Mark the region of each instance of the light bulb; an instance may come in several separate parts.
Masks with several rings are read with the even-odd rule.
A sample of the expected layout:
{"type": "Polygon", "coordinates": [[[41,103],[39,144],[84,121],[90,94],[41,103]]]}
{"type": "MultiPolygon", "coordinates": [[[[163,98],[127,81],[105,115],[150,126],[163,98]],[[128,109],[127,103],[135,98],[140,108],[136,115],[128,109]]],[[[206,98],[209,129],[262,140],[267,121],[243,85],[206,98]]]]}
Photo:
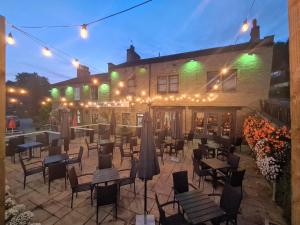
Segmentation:
{"type": "Polygon", "coordinates": [[[124,87],[124,82],[120,81],[119,83],[119,87],[124,87]]]}
{"type": "Polygon", "coordinates": [[[118,91],[117,89],[115,92],[116,95],[119,95],[120,93],[119,89],[118,91]]]}
{"type": "Polygon", "coordinates": [[[80,67],[79,66],[79,60],[77,59],[72,59],[72,65],[76,68],[80,67]]]}
{"type": "Polygon", "coordinates": [[[221,71],[222,74],[227,74],[228,70],[227,68],[223,68],[221,71]]]}
{"type": "Polygon", "coordinates": [[[142,96],[145,96],[146,94],[145,90],[144,92],[143,90],[141,93],[142,96]]]}
{"type": "Polygon", "coordinates": [[[88,36],[87,25],[85,24],[84,23],[81,27],[80,34],[81,38],[86,39],[88,36]]]}
{"type": "Polygon", "coordinates": [[[244,32],[245,32],[249,29],[249,25],[247,20],[246,19],[243,23],[242,28],[241,26],[241,31],[244,32]]]}
{"type": "Polygon", "coordinates": [[[42,50],[43,55],[47,57],[51,57],[52,56],[52,52],[48,49],[50,48],[44,47],[42,50]]]}
{"type": "Polygon", "coordinates": [[[14,45],[15,43],[15,41],[11,33],[9,33],[7,37],[7,43],[10,45],[14,45]]]}

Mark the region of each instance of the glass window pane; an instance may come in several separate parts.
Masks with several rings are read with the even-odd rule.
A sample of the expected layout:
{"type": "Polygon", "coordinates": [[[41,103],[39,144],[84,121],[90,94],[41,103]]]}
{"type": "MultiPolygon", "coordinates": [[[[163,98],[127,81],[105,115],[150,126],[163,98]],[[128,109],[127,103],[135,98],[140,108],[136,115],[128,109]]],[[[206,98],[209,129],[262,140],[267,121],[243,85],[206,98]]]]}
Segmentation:
{"type": "Polygon", "coordinates": [[[216,113],[208,113],[207,122],[207,131],[208,135],[213,136],[218,136],[218,114],[216,113]]]}
{"type": "Polygon", "coordinates": [[[195,133],[201,135],[205,134],[204,133],[204,112],[194,112],[194,125],[195,133]]]}
{"type": "Polygon", "coordinates": [[[232,72],[228,74],[229,75],[223,77],[223,91],[232,91],[236,89],[236,71],[230,71],[232,72]]]}
{"type": "Polygon", "coordinates": [[[231,112],[224,112],[223,114],[222,112],[221,120],[222,118],[221,125],[221,136],[224,137],[230,137],[232,135],[233,127],[232,129],[233,121],[233,116],[231,112]]]}
{"type": "Polygon", "coordinates": [[[208,72],[207,75],[207,91],[212,91],[212,90],[216,91],[220,89],[220,77],[218,72],[208,72]]]}

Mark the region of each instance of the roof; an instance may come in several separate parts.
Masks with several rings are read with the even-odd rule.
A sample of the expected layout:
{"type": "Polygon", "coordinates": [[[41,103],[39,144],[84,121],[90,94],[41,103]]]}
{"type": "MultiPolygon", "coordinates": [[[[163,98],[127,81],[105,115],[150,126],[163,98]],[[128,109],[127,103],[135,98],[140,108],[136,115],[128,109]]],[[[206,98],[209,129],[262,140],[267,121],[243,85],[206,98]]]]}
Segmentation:
{"type": "Polygon", "coordinates": [[[111,64],[111,68],[121,68],[131,66],[141,65],[148,64],[157,63],[175,60],[182,59],[192,58],[202,56],[225,53],[229,52],[246,50],[251,51],[256,48],[261,47],[268,47],[273,46],[274,42],[273,43],[274,37],[275,36],[268,36],[258,42],[250,42],[234,45],[205,49],[194,51],[188,52],[169,55],[150,58],[143,59],[129,62],[122,63],[117,65],[111,64]]]}
{"type": "Polygon", "coordinates": [[[109,82],[109,77],[108,73],[101,73],[97,74],[93,74],[86,77],[86,79],[76,77],[71,79],[59,82],[50,85],[53,86],[64,86],[76,84],[90,83],[93,78],[96,78],[103,82],[109,82]]]}

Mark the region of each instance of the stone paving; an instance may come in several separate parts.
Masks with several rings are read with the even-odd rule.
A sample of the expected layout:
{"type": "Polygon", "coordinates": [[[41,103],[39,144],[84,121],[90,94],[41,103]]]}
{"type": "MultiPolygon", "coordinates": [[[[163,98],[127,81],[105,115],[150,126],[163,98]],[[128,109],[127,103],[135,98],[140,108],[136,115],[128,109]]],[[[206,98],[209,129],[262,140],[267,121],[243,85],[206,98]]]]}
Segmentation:
{"type": "MultiPolygon", "coordinates": [[[[84,225],[96,224],[96,207],[90,205],[89,193],[79,193],[77,198],[74,198],[74,205],[72,210],[70,207],[71,194],[69,182],[67,184],[67,189],[65,189],[63,180],[58,180],[53,183],[50,194],[48,194],[48,185],[43,183],[43,179],[41,174],[29,176],[27,180],[26,189],[23,189],[23,174],[19,160],[14,165],[8,157],[6,160],[6,176],[12,192],[18,202],[26,205],[34,214],[34,221],[47,225],[53,224],[58,225],[84,225]]],[[[242,152],[237,151],[237,154],[241,156],[240,167],[246,169],[246,173],[244,183],[244,196],[241,207],[241,213],[238,217],[238,223],[243,225],[258,224],[265,224],[266,217],[271,222],[278,225],[285,225],[286,223],[282,217],[282,210],[272,200],[272,192],[271,185],[258,173],[254,162],[248,154],[248,147],[243,145],[242,152]]],[[[172,172],[183,170],[188,170],[189,176],[189,181],[197,185],[197,180],[192,181],[192,168],[191,153],[193,148],[198,145],[195,139],[193,144],[190,143],[185,145],[185,158],[179,156],[180,162],[172,162],[166,153],[164,159],[164,165],[160,162],[161,173],[148,182],[148,198],[147,207],[151,214],[154,214],[157,221],[159,216],[157,208],[154,199],[154,193],[158,194],[160,202],[165,202],[173,199],[172,184],[172,172]]],[[[142,181],[137,178],[136,185],[137,194],[135,197],[132,189],[126,186],[121,188],[120,198],[118,210],[118,220],[114,219],[111,206],[103,207],[99,207],[99,223],[104,224],[113,224],[118,225],[135,224],[135,214],[143,214],[143,197],[144,185],[142,181]]],[[[83,173],[90,173],[95,170],[97,162],[97,152],[90,152],[90,156],[88,159],[85,145],[83,139],[78,138],[70,143],[71,153],[78,152],[80,144],[85,148],[83,159],[83,173]]],[[[119,169],[129,168],[130,162],[125,159],[121,167],[120,162],[120,154],[116,148],[113,162],[115,167],[119,169]]],[[[204,193],[211,193],[212,189],[211,183],[206,182],[204,186],[204,193]]],[[[172,206],[166,208],[166,212],[170,214],[174,213],[172,206]]],[[[81,172],[76,164],[76,169],[79,175],[81,172]]],[[[218,187],[217,192],[222,192],[222,187],[218,187]]],[[[218,197],[215,197],[215,202],[219,201],[218,197]]]]}

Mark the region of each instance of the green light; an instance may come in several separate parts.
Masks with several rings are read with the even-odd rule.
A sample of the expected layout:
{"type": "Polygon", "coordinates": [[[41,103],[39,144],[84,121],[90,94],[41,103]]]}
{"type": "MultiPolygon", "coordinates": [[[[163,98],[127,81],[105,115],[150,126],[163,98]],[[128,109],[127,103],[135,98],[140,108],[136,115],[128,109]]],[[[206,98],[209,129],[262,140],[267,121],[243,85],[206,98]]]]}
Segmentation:
{"type": "Polygon", "coordinates": [[[198,75],[201,71],[203,68],[203,66],[199,61],[191,60],[187,62],[182,65],[181,69],[180,69],[182,74],[185,76],[191,76],[198,75]]]}
{"type": "Polygon", "coordinates": [[[146,74],[147,71],[146,68],[142,67],[138,69],[140,70],[138,71],[140,75],[142,75],[146,74]]]}
{"type": "Polygon", "coordinates": [[[114,80],[118,79],[120,75],[117,71],[112,71],[111,74],[111,79],[114,80]]]}
{"type": "Polygon", "coordinates": [[[261,65],[262,64],[261,59],[258,55],[254,54],[242,53],[234,62],[234,64],[240,69],[247,69],[249,70],[258,69],[261,65]]]}
{"type": "Polygon", "coordinates": [[[68,100],[73,100],[74,98],[74,88],[70,86],[68,86],[65,90],[65,95],[68,100]]]}
{"type": "Polygon", "coordinates": [[[52,88],[50,92],[51,92],[51,95],[54,100],[58,100],[60,97],[60,92],[58,88],[52,88]]]}
{"type": "Polygon", "coordinates": [[[109,99],[110,88],[109,84],[104,83],[102,84],[98,87],[98,93],[100,101],[108,101],[109,99]]]}
{"type": "Polygon", "coordinates": [[[86,98],[89,94],[90,89],[89,85],[83,85],[82,90],[83,88],[83,94],[86,98]]]}

